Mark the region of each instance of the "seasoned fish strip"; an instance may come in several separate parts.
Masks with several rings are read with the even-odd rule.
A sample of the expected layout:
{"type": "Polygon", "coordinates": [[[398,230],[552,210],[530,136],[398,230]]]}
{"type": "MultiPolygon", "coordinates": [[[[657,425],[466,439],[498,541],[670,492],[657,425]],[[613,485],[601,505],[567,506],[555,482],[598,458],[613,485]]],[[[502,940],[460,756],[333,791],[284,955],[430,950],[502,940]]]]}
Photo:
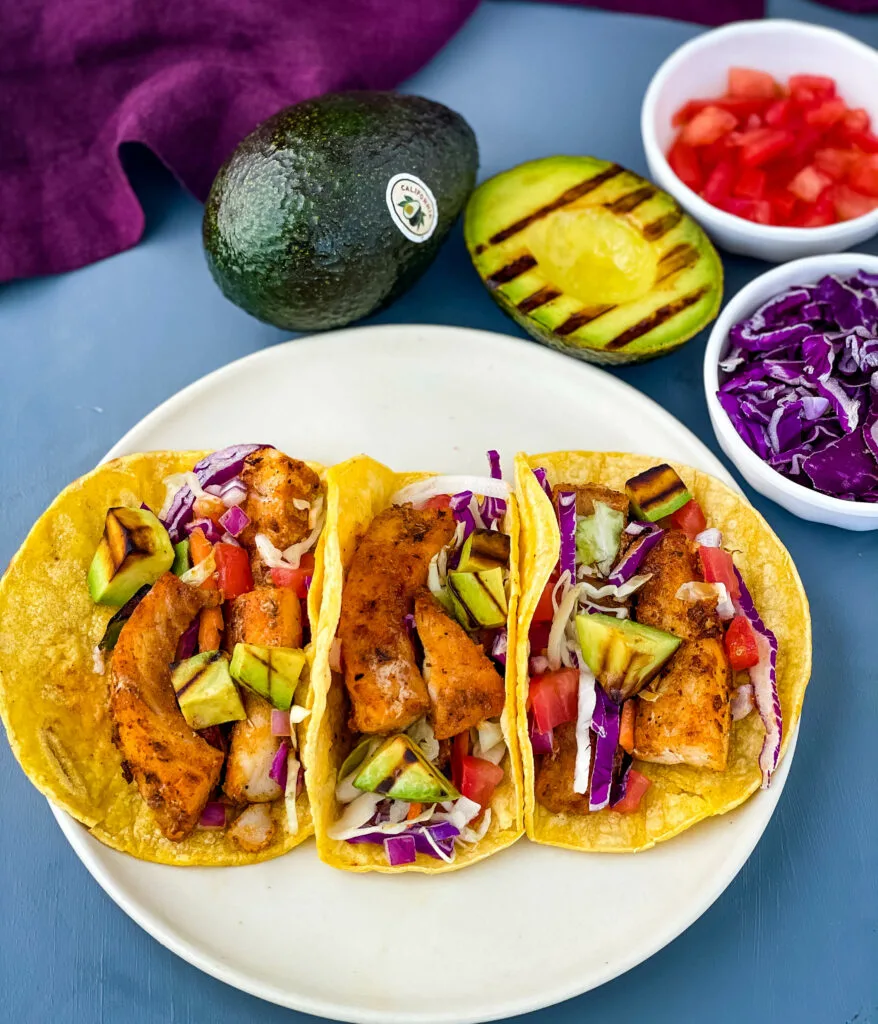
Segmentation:
{"type": "Polygon", "coordinates": [[[383,733],[406,728],[430,709],[428,691],[416,663],[414,646],[404,623],[404,616],[412,611],[415,596],[426,584],[430,561],[452,537],[456,526],[451,512],[443,509],[416,509],[410,505],[389,506],[372,520],[354,555],[344,588],[338,635],[341,640],[346,686],[352,703],[351,728],[360,733],[383,733]]]}
{"type": "Polygon", "coordinates": [[[206,592],[186,585],[171,573],[166,573],[152,586],[121,631],[111,662],[110,709],[120,749],[145,802],[152,810],[162,834],[171,841],[182,841],[195,827],[218,780],[224,756],[189,727],[178,706],[169,671],[180,637],[205,604],[206,592]]]}
{"type": "Polygon", "coordinates": [[[556,727],[553,734],[553,753],[542,757],[536,768],[535,795],[538,802],[554,813],[587,814],[589,810],[589,795],[574,793],[573,786],[577,747],[574,722],[569,722],[556,727]]]}
{"type": "Polygon", "coordinates": [[[722,628],[716,612],[716,598],[692,602],[676,598],[679,588],[685,583],[704,579],[694,545],[681,531],[671,530],[666,532],[660,541],[646,556],[639,571],[652,574],[652,578],[646,582],[637,594],[635,616],[638,622],[670,632],[684,640],[722,636],[722,628]]]}
{"type": "Polygon", "coordinates": [[[415,626],[424,651],[424,663],[427,687],[432,705],[430,716],[437,741],[447,739],[477,725],[485,719],[500,716],[505,704],[504,682],[491,660],[458,623],[447,615],[430,593],[418,595],[415,605],[415,626]]]}
{"type": "Polygon", "coordinates": [[[623,514],[627,525],[629,506],[629,498],[623,493],[595,483],[575,484],[559,483],[553,487],[553,494],[557,502],[558,492],[576,492],[576,512],[578,516],[590,516],[594,514],[594,505],[596,501],[602,503],[623,514]]]}
{"type": "Polygon", "coordinates": [[[244,642],[264,646],[301,647],[303,637],[300,602],[295,592],[291,588],[263,587],[258,586],[253,590],[239,596],[230,603],[225,633],[224,647],[231,655],[237,642],[244,642]]]}
{"type": "Polygon", "coordinates": [[[710,637],[683,642],[654,689],[659,695],[656,701],[638,700],[635,724],[635,757],[643,761],[665,764],[684,764],[721,771],[726,768],[731,724],[730,697],[730,670],[722,640],[710,637]]]}

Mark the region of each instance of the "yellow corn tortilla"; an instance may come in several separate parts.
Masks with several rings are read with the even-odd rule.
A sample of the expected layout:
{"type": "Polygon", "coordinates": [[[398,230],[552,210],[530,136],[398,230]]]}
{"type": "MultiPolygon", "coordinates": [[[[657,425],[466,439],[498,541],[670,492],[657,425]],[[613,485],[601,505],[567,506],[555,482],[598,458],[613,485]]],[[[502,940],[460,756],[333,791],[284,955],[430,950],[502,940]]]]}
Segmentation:
{"type": "MultiPolygon", "coordinates": [[[[635,852],[645,850],[684,831],[703,819],[733,810],[761,787],[761,775],[757,761],[765,733],[757,712],[733,723],[728,766],[723,773],[681,765],[662,765],[636,761],[635,767],[653,782],[636,812],[624,814],[607,809],[583,815],[553,813],[535,801],[535,765],[528,734],[526,705],[528,694],[528,634],[536,606],[558,558],[560,538],[554,509],[531,470],[543,466],[550,484],[595,482],[622,491],[627,479],[665,460],[632,454],[591,452],[557,452],[516,456],[515,479],[522,523],[520,564],[521,586],[517,635],[518,725],[525,786],[525,824],[528,837],[537,842],[593,852],[635,852]]],[[[718,526],[753,597],[757,610],[778,639],[777,678],[783,717],[782,757],[796,729],[811,669],[811,623],[807,597],[791,557],[761,515],[744,498],[713,477],[691,467],[671,463],[703,509],[709,526],[718,526]]]]}
{"type": "MultiPolygon", "coordinates": [[[[103,531],[107,508],[122,505],[161,507],[165,496],[164,477],[191,469],[206,451],[140,453],[110,461],[68,486],[35,524],[0,582],[0,712],[12,751],[33,784],[49,799],[77,819],[102,843],[145,860],[174,865],[238,865],[270,859],[290,850],[313,833],[309,802],[304,790],[297,799],[298,831],[290,834],[282,799],[271,809],[278,829],[274,843],[258,854],[243,852],[224,831],[198,831],[177,844],[164,838],[135,784],[124,781],[121,755],[112,741],[108,704],[109,658],[102,674],[96,672],[95,651],[114,609],[93,604],[86,586],[86,573],[103,531]]],[[[308,606],[310,621],[316,623],[322,593],[324,533],[319,542],[308,606]]],[[[297,702],[310,707],[314,698],[308,678],[297,702]]],[[[300,749],[306,747],[308,719],[299,728],[300,749]]],[[[313,642],[309,647],[309,666],[313,663],[313,642]]],[[[310,467],[323,476],[323,468],[312,463],[310,467]]]]}
{"type": "Polygon", "coordinates": [[[523,835],[523,789],[514,712],[516,675],[511,654],[515,649],[515,623],[519,596],[518,563],[518,515],[515,500],[510,500],[504,528],[511,537],[509,613],[509,640],[506,678],[506,705],[500,722],[509,751],[506,773],[491,802],[492,821],[482,841],[458,850],[452,864],[419,854],[414,864],[390,868],[382,844],[352,844],[331,839],[327,833],[337,820],[342,809],[335,796],[338,770],[351,748],[353,738],[347,723],[348,704],[343,678],[329,669],[329,653],[339,623],[344,577],[359,540],[373,518],[390,504],[391,497],[402,487],[433,474],[420,473],[398,474],[367,456],[359,456],[328,470],[324,600],[312,676],[314,690],[313,727],[309,734],[306,760],[309,765],[307,777],[319,854],[327,864],[350,871],[380,871],[398,873],[409,870],[434,873],[460,869],[510,845],[523,835]]]}

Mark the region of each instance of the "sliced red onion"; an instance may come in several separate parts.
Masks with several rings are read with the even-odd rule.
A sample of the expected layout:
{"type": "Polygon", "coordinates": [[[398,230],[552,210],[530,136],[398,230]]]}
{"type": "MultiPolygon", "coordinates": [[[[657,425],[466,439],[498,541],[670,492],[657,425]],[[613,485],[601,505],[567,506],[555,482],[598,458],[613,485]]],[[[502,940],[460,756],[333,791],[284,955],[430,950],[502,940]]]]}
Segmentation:
{"type": "Polygon", "coordinates": [[[221,542],[236,547],[242,547],[239,541],[230,533],[226,531],[222,535],[221,542]]]}
{"type": "Polygon", "coordinates": [[[565,491],[558,493],[557,498],[560,535],[560,557],[559,562],[561,572],[569,572],[572,580],[575,576],[576,570],[576,492],[565,491]]]}
{"type": "Polygon", "coordinates": [[[453,495],[450,500],[450,508],[456,521],[464,524],[463,540],[470,536],[476,529],[475,519],[472,513],[470,506],[473,496],[472,491],[463,491],[453,495]]]}
{"type": "Polygon", "coordinates": [[[759,662],[748,670],[753,688],[754,700],[765,728],[765,736],[759,758],[759,763],[762,773],[762,789],[768,787],[779,760],[783,731],[782,711],[777,686],[776,668],[778,645],[775,634],[767,628],[756,609],[750,593],[737,567],[734,567],[740,589],[739,611],[748,619],[756,634],[759,662]]]}
{"type": "Polygon", "coordinates": [[[291,721],[289,712],[273,709],[271,710],[271,729],[272,735],[279,737],[289,737],[292,733],[291,721]]]}
{"type": "Polygon", "coordinates": [[[508,633],[506,627],[502,627],[497,633],[492,644],[490,655],[501,664],[505,666],[507,661],[508,637],[508,633]]]}
{"type": "Polygon", "coordinates": [[[197,529],[201,529],[209,543],[214,544],[218,542],[222,539],[223,531],[212,519],[202,518],[201,519],[193,520],[186,524],[184,528],[186,534],[189,535],[197,529]]]}
{"type": "Polygon", "coordinates": [[[391,836],[384,839],[384,847],[389,865],[393,867],[413,863],[416,859],[416,846],[414,836],[406,834],[391,836]]]}
{"type": "Polygon", "coordinates": [[[491,477],[495,479],[502,479],[502,471],[499,452],[496,450],[489,450],[487,453],[491,477]]]}
{"type": "Polygon", "coordinates": [[[507,505],[506,500],[488,497],[479,503],[478,510],[486,529],[493,529],[498,527],[500,522],[505,515],[507,510],[507,505]]]}
{"type": "Polygon", "coordinates": [[[225,827],[226,823],[226,805],[218,801],[210,801],[205,806],[199,820],[199,827],[203,829],[220,829],[225,827]]]}
{"type": "Polygon", "coordinates": [[[534,476],[546,495],[551,501],[552,495],[551,486],[549,485],[547,477],[547,471],[542,467],[536,467],[533,471],[534,476]]]}
{"type": "Polygon", "coordinates": [[[511,489],[507,482],[484,476],[454,476],[446,475],[432,477],[410,484],[394,494],[391,500],[392,504],[412,503],[417,506],[434,497],[445,495],[452,495],[466,491],[486,497],[508,499],[511,489]]]}
{"type": "Polygon", "coordinates": [[[543,655],[534,655],[529,658],[529,673],[531,677],[544,674],[549,670],[549,663],[547,658],[543,655]]]}
{"type": "Polygon", "coordinates": [[[195,654],[198,642],[199,626],[199,618],[197,615],[191,624],[181,636],[178,642],[175,658],[176,661],[182,661],[191,657],[195,654]]]}
{"type": "Polygon", "coordinates": [[[616,750],[618,746],[621,708],[605,694],[602,687],[595,686],[596,703],[592,722],[596,737],[593,767],[589,799],[589,811],[595,811],[603,809],[609,804],[616,750]]]}
{"type": "Polygon", "coordinates": [[[243,503],[247,497],[247,489],[242,480],[236,477],[224,484],[219,489],[219,496],[227,507],[234,507],[243,503]]]}
{"type": "Polygon", "coordinates": [[[287,775],[287,757],[289,750],[289,745],[286,740],[283,740],[278,748],[271,765],[269,772],[269,776],[282,790],[286,791],[287,775]]]}
{"type": "Polygon", "coordinates": [[[747,683],[737,687],[732,691],[730,703],[732,720],[736,721],[746,717],[755,709],[754,694],[754,689],[752,683],[747,683]]]}
{"type": "Polygon", "coordinates": [[[536,728],[532,714],[529,717],[529,735],[534,755],[544,755],[553,753],[553,729],[546,732],[539,732],[536,728]]]}
{"type": "Polygon", "coordinates": [[[612,570],[608,578],[608,583],[612,585],[620,585],[625,583],[637,572],[649,551],[660,541],[665,531],[661,528],[651,523],[631,522],[626,528],[625,532],[636,537],[612,570]]]}
{"type": "Polygon", "coordinates": [[[708,528],[697,535],[695,539],[695,543],[700,546],[708,548],[718,548],[722,547],[723,536],[720,530],[716,528],[708,528]]]}
{"type": "Polygon", "coordinates": [[[250,519],[239,507],[232,505],[219,519],[219,523],[232,537],[237,538],[250,524],[250,519]]]}
{"type": "Polygon", "coordinates": [[[601,688],[597,685],[595,676],[586,665],[582,657],[578,655],[579,669],[579,684],[577,717],[575,730],[576,752],[574,768],[573,791],[579,794],[588,793],[592,756],[590,734],[597,701],[596,690],[601,688]]]}

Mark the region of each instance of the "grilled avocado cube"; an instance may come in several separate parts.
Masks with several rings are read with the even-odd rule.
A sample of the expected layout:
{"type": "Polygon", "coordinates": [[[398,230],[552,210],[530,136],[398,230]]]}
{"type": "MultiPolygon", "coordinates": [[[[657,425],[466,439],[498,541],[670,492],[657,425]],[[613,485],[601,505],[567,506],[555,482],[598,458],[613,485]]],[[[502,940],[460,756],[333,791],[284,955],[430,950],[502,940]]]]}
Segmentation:
{"type": "Polygon", "coordinates": [[[302,650],[282,647],[271,647],[237,642],[233,652],[230,668],[231,676],[235,681],[268,700],[275,708],[287,712],[290,708],[307,658],[302,650]]]}
{"type": "Polygon", "coordinates": [[[113,606],[123,606],[141,587],[154,583],[161,575],[169,570],[174,561],[174,550],[166,529],[155,515],[147,509],[116,507],[108,510],[103,534],[88,571],[87,582],[90,595],[96,603],[113,606]]]}
{"type": "Polygon", "coordinates": [[[176,664],[172,670],[172,682],[181,711],[188,724],[194,729],[199,730],[227,722],[243,720],[246,714],[239,692],[230,674],[228,655],[219,651],[203,652],[176,664]]]}
{"type": "Polygon", "coordinates": [[[681,644],[681,639],[667,632],[626,619],[619,619],[614,616],[597,613],[577,615],[576,620],[577,632],[583,656],[588,666],[611,699],[620,702],[638,693],[662,668],[681,644]]]}
{"type": "Polygon", "coordinates": [[[425,758],[416,744],[406,734],[398,734],[389,737],[367,760],[353,782],[354,786],[362,791],[380,793],[391,799],[398,799],[411,802],[434,803],[457,799],[460,794],[446,777],[425,758]]]}
{"type": "Polygon", "coordinates": [[[509,536],[499,531],[480,529],[476,529],[465,541],[461,550],[457,568],[461,572],[475,572],[488,570],[497,567],[507,567],[509,562],[511,543],[509,536]]]}
{"type": "Polygon", "coordinates": [[[481,572],[453,572],[448,574],[448,587],[455,605],[455,613],[464,628],[495,627],[505,625],[508,611],[508,607],[503,578],[503,569],[498,566],[481,572]],[[463,608],[463,618],[459,610],[459,605],[463,608]]]}
{"type": "Polygon", "coordinates": [[[670,515],[691,500],[692,496],[677,473],[666,463],[651,468],[631,478],[626,482],[625,489],[633,507],[635,515],[650,522],[655,522],[670,515]]]}

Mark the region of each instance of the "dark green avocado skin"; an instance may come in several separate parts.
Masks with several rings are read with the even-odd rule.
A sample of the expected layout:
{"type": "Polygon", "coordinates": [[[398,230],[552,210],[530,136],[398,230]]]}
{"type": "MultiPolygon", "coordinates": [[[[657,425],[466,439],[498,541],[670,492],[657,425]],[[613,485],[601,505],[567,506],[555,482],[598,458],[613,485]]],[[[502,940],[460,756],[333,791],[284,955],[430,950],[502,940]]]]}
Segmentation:
{"type": "Polygon", "coordinates": [[[303,331],[338,327],[371,314],[404,292],[429,266],[473,190],[478,167],[478,148],[473,131],[461,116],[442,105],[420,97],[384,92],[352,92],[327,95],[281,110],[244,139],[219,171],[207,200],[203,223],[203,241],[210,271],[226,297],[257,318],[288,330],[303,331]],[[431,238],[415,243],[402,233],[386,207],[387,181],[400,172],[417,176],[431,189],[438,206],[438,221],[431,238]]]}

